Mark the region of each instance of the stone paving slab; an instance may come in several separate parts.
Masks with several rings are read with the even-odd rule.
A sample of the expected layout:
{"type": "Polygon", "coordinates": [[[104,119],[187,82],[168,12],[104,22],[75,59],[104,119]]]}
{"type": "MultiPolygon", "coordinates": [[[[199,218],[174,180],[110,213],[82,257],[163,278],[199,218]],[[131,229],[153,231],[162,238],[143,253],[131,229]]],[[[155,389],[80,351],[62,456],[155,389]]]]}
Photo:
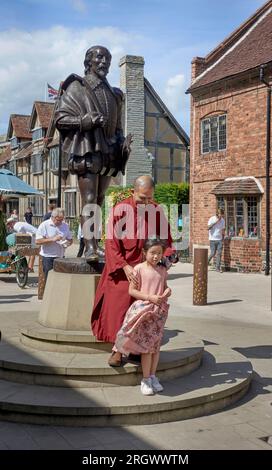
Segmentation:
{"type": "MultiPolygon", "coordinates": [[[[178,422],[133,426],[97,428],[89,427],[84,428],[45,426],[0,422],[0,447],[14,449],[19,448],[22,433],[29,436],[23,448],[38,448],[29,438],[30,434],[33,438],[40,428],[48,430],[58,443],[58,448],[62,449],[62,441],[56,438],[60,435],[68,442],[69,448],[98,449],[115,449],[130,448],[132,442],[138,449],[225,449],[226,436],[233,437],[228,442],[228,449],[244,449],[249,450],[254,448],[272,450],[271,446],[258,440],[259,431],[272,436],[272,408],[271,404],[272,364],[270,357],[272,345],[272,316],[270,308],[270,293],[271,277],[260,274],[215,273],[208,272],[208,305],[204,307],[192,306],[192,265],[178,263],[169,273],[169,284],[173,292],[171,299],[170,318],[175,321],[176,327],[209,342],[225,345],[229,348],[243,348],[245,356],[253,363],[255,371],[251,388],[245,397],[236,404],[222,411],[209,415],[178,422]],[[235,430],[235,426],[249,423],[253,433],[256,428],[256,435],[251,438],[241,435],[235,430]],[[86,436],[84,442],[82,432],[86,436]]],[[[23,291],[16,286],[16,281],[0,278],[0,328],[13,337],[16,330],[8,324],[11,318],[21,327],[31,324],[32,319],[36,319],[40,304],[36,296],[37,289],[33,288],[23,291]],[[32,294],[31,298],[21,299],[17,296],[23,293],[32,294]]],[[[43,448],[50,449],[53,441],[48,439],[44,435],[43,448]]]]}

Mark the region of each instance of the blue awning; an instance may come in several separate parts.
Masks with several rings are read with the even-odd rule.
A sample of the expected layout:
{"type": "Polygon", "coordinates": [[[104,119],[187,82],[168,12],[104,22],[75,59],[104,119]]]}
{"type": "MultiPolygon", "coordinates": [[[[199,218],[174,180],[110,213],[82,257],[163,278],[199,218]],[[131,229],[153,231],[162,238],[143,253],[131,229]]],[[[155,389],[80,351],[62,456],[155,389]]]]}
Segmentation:
{"type": "Polygon", "coordinates": [[[6,169],[0,169],[0,195],[6,194],[23,195],[21,196],[32,195],[38,195],[42,196],[43,194],[38,190],[26,183],[24,181],[17,177],[10,171],[6,169]]]}

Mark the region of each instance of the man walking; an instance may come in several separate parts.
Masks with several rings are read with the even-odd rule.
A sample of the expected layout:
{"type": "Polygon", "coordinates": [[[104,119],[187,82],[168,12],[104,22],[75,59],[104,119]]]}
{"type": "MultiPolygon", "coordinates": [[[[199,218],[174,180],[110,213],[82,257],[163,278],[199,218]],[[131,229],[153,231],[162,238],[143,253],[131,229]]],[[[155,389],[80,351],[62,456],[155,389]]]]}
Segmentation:
{"type": "Polygon", "coordinates": [[[36,234],[36,244],[41,246],[41,250],[40,254],[42,257],[42,261],[45,278],[47,281],[48,272],[53,269],[54,258],[63,258],[64,256],[65,249],[72,244],[72,236],[68,224],[64,222],[64,210],[61,208],[56,208],[52,210],[51,218],[41,223],[36,234]]]}
{"type": "Polygon", "coordinates": [[[219,208],[216,215],[211,217],[208,222],[209,237],[210,245],[210,254],[208,260],[208,264],[210,264],[212,257],[213,259],[217,253],[216,260],[216,272],[222,272],[221,265],[221,258],[223,246],[223,242],[225,233],[225,229],[224,210],[219,208]]]}

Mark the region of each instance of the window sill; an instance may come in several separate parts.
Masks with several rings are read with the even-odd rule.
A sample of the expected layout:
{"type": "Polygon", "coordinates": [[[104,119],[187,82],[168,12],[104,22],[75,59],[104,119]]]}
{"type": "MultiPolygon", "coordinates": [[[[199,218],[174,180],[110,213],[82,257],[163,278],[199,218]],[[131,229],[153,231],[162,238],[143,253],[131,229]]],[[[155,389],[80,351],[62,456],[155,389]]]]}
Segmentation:
{"type": "Polygon", "coordinates": [[[231,236],[225,236],[224,240],[238,240],[242,241],[240,240],[247,241],[259,241],[260,239],[260,237],[247,237],[231,236]]]}
{"type": "Polygon", "coordinates": [[[211,152],[204,153],[200,153],[200,157],[204,157],[208,156],[215,157],[217,156],[224,157],[227,155],[227,151],[225,148],[224,150],[220,150],[211,152]]]}

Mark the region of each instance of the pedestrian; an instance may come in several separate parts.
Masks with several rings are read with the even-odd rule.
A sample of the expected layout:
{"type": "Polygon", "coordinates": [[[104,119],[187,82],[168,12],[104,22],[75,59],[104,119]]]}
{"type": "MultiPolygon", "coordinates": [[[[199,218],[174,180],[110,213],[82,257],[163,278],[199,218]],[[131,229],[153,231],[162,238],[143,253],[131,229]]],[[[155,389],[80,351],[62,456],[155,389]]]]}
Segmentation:
{"type": "Polygon", "coordinates": [[[50,219],[42,222],[38,228],[36,235],[36,244],[41,246],[40,254],[42,257],[42,264],[45,277],[45,281],[47,280],[48,272],[53,269],[53,265],[55,258],[64,258],[65,249],[72,244],[72,236],[68,224],[64,222],[64,210],[61,208],[55,208],[52,212],[50,219]]]}
{"type": "Polygon", "coordinates": [[[164,389],[156,376],[156,372],[159,360],[161,342],[163,335],[164,327],[168,314],[169,305],[166,303],[171,294],[171,289],[166,285],[167,271],[163,265],[160,265],[165,247],[165,243],[156,237],[155,239],[149,239],[144,242],[143,253],[146,260],[134,267],[134,273],[137,279],[137,289],[131,281],[129,288],[129,293],[135,300],[126,313],[123,324],[117,335],[114,349],[126,355],[130,353],[135,354],[141,354],[141,361],[143,376],[141,383],[141,391],[143,395],[152,395],[156,392],[160,392],[164,389]]]}
{"type": "Polygon", "coordinates": [[[10,215],[10,217],[11,217],[18,220],[19,216],[18,218],[18,212],[15,208],[14,211],[13,209],[10,215]]]}
{"type": "Polygon", "coordinates": [[[85,245],[84,240],[84,236],[82,232],[81,224],[79,222],[78,229],[77,238],[79,241],[79,249],[77,255],[77,257],[82,257],[84,251],[85,245]]]}
{"type": "Polygon", "coordinates": [[[31,207],[28,207],[26,210],[25,215],[24,213],[24,218],[27,223],[31,225],[32,225],[32,221],[33,215],[31,207]]]}
{"type": "Polygon", "coordinates": [[[43,217],[43,221],[48,220],[51,218],[52,211],[56,208],[56,204],[52,203],[51,202],[48,206],[48,211],[43,217]]]}
{"type": "Polygon", "coordinates": [[[224,210],[222,209],[218,209],[216,215],[211,217],[208,222],[209,237],[210,245],[210,254],[208,260],[208,264],[210,264],[212,257],[213,259],[217,253],[216,260],[216,271],[222,273],[221,263],[221,259],[223,246],[223,242],[225,233],[225,229],[224,210]]]}
{"type": "MultiPolygon", "coordinates": [[[[31,235],[32,239],[31,242],[31,246],[35,246],[35,238],[37,230],[37,228],[30,224],[24,221],[23,222],[17,221],[19,222],[15,222],[14,226],[13,226],[15,233],[18,233],[31,235]]],[[[29,258],[28,263],[28,270],[33,273],[34,271],[35,255],[31,255],[29,258]]]]}

